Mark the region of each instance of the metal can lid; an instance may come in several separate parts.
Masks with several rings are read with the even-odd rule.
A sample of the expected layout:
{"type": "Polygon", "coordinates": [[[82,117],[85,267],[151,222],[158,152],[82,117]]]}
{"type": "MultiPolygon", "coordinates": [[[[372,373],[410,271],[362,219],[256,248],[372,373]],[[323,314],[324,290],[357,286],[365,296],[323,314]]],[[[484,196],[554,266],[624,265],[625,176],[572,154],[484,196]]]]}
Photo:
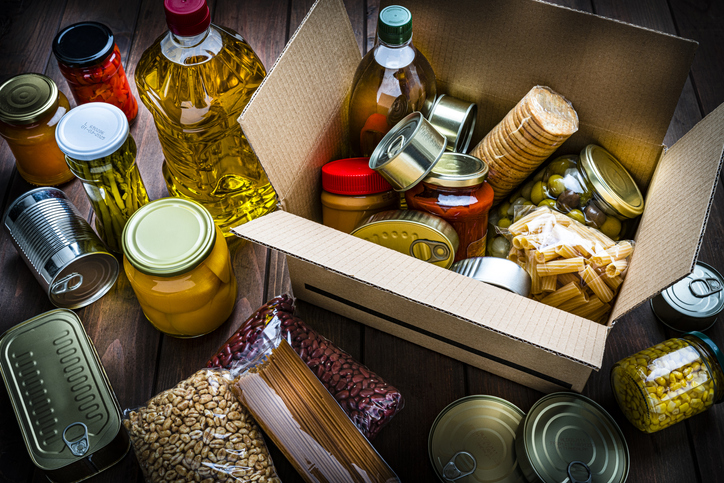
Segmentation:
{"type": "Polygon", "coordinates": [[[427,117],[431,124],[442,134],[448,139],[447,150],[462,153],[467,151],[471,141],[477,118],[477,104],[461,100],[445,94],[441,94],[436,99],[427,117]]]}
{"type": "MultiPolygon", "coordinates": [[[[609,413],[591,399],[576,393],[562,392],[548,395],[536,402],[530,410],[518,430],[516,441],[516,453],[523,473],[530,482],[557,483],[568,480],[571,463],[578,463],[588,471],[593,481],[611,483],[623,483],[627,479],[630,462],[628,447],[622,432],[609,413]]],[[[573,475],[578,480],[585,481],[587,477],[579,473],[573,475]]]]}
{"type": "Polygon", "coordinates": [[[88,337],[79,318],[71,310],[55,309],[23,322],[8,330],[0,339],[0,369],[28,451],[35,465],[45,471],[61,468],[83,459],[112,442],[122,429],[120,409],[91,341],[88,337]]]}
{"type": "Polygon", "coordinates": [[[451,270],[466,276],[498,287],[521,295],[525,297],[529,296],[531,284],[531,277],[525,270],[516,263],[509,260],[495,257],[475,257],[462,260],[452,265],[451,270]]]}
{"type": "MultiPolygon", "coordinates": [[[[683,321],[715,317],[724,309],[724,278],[716,269],[702,262],[697,262],[692,273],[662,292],[660,296],[663,300],[683,321]]],[[[671,322],[667,317],[662,318],[657,311],[657,315],[662,321],[671,322]]]]}
{"type": "Polygon", "coordinates": [[[525,414],[515,405],[501,398],[485,395],[474,395],[459,399],[442,410],[433,423],[428,440],[428,452],[433,467],[438,477],[442,482],[479,483],[525,483],[526,481],[518,465],[514,448],[517,429],[525,414]]]}
{"type": "Polygon", "coordinates": [[[135,268],[145,274],[168,277],[183,274],[195,268],[205,260],[213,249],[216,239],[215,227],[213,219],[208,211],[198,203],[180,198],[163,198],[143,206],[130,217],[123,231],[122,242],[124,255],[135,268]]]}
{"type": "Polygon", "coordinates": [[[112,154],[123,145],[129,134],[129,125],[126,117],[122,110],[111,104],[100,102],[93,102],[78,106],[67,113],[59,122],[55,133],[57,143],[61,151],[69,157],[78,160],[96,160],[112,154]]]}
{"type": "Polygon", "coordinates": [[[381,174],[392,186],[397,191],[405,191],[411,188],[428,175],[445,151],[447,139],[434,128],[423,116],[420,112],[416,111],[408,115],[397,123],[382,139],[373,152],[370,158],[369,167],[381,174]]]}
{"type": "Polygon", "coordinates": [[[38,121],[58,105],[58,88],[53,80],[41,74],[27,73],[13,77],[0,85],[0,121],[17,125],[31,124],[38,121]]]}
{"type": "Polygon", "coordinates": [[[57,60],[64,65],[71,67],[85,67],[97,64],[106,58],[114,50],[114,37],[112,31],[106,26],[100,23],[91,21],[77,23],[69,26],[60,31],[53,40],[52,49],[57,60]]]}
{"type": "Polygon", "coordinates": [[[423,181],[430,184],[446,187],[470,187],[482,184],[488,176],[488,167],[486,163],[477,157],[461,153],[445,152],[440,158],[431,171],[423,181]]]}
{"type": "Polygon", "coordinates": [[[622,216],[626,218],[634,218],[642,214],[644,210],[644,199],[636,183],[628,172],[613,155],[601,147],[592,144],[587,146],[581,151],[580,158],[582,166],[593,186],[603,200],[607,203],[622,216]]]}

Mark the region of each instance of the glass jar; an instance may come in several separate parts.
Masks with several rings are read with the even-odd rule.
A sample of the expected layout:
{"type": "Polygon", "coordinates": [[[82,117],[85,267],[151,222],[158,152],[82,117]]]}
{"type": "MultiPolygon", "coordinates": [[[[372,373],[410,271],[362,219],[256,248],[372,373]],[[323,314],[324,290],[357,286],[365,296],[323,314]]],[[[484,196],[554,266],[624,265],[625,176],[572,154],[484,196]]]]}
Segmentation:
{"type": "Polygon", "coordinates": [[[323,189],[321,197],[322,205],[323,224],[350,234],[359,224],[363,220],[376,213],[397,208],[399,198],[390,185],[382,176],[368,166],[369,158],[361,157],[333,161],[324,165],[322,169],[322,183],[323,189]]]}
{"type": "Polygon", "coordinates": [[[611,386],[619,406],[631,423],[643,432],[653,433],[704,411],[724,398],[724,358],[719,348],[710,338],[699,332],[690,332],[682,337],[671,339],[621,360],[613,366],[611,374],[611,386]]]}
{"type": "Polygon", "coordinates": [[[409,209],[427,212],[442,218],[451,224],[459,236],[460,241],[454,262],[468,258],[485,256],[488,221],[488,213],[492,205],[494,196],[492,187],[485,181],[489,168],[481,159],[465,154],[448,152],[443,155],[424,180],[405,192],[405,197],[409,209]]]}
{"type": "Polygon", "coordinates": [[[73,176],[65,162],[64,155],[57,146],[55,132],[58,122],[70,109],[69,103],[65,95],[59,91],[53,80],[43,75],[28,73],[11,78],[0,86],[0,134],[7,142],[16,160],[16,167],[21,176],[29,183],[40,186],[53,186],[72,180],[73,176]]]}
{"type": "Polygon", "coordinates": [[[78,105],[90,102],[107,102],[121,109],[131,124],[135,119],[138,111],[137,102],[131,91],[122,63],[120,51],[115,43],[113,34],[107,26],[96,22],[81,22],[69,26],[60,31],[54,39],[52,48],[61,72],[65,78],[78,105]]]}
{"type": "Polygon", "coordinates": [[[99,234],[110,250],[121,254],[121,238],[124,226],[132,214],[142,206],[148,203],[149,199],[136,162],[136,144],[129,132],[129,125],[126,117],[120,109],[110,104],[102,103],[88,103],[71,110],[59,123],[56,135],[58,145],[65,154],[67,163],[74,175],[81,181],[95,213],[95,226],[99,234]]]}
{"type": "Polygon", "coordinates": [[[237,282],[233,273],[230,255],[223,233],[214,223],[212,216],[203,206],[188,200],[177,198],[165,198],[150,203],[142,208],[131,217],[123,234],[124,269],[146,318],[159,330],[172,336],[185,338],[203,335],[219,327],[232,313],[237,295],[237,282]]]}

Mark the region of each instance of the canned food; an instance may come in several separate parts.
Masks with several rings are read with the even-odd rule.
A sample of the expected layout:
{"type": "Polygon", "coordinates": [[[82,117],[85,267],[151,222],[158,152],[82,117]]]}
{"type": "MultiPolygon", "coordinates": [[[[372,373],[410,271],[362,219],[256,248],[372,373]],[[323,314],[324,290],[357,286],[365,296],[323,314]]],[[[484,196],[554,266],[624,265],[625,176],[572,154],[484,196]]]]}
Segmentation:
{"type": "Polygon", "coordinates": [[[691,331],[703,331],[709,329],[715,322],[719,313],[724,309],[724,279],[718,271],[709,265],[699,261],[691,274],[667,289],[650,301],[651,307],[658,320],[671,329],[684,332],[691,331]]]}
{"type": "Polygon", "coordinates": [[[436,418],[431,428],[428,440],[428,450],[431,463],[437,476],[442,482],[479,483],[527,483],[519,466],[514,449],[517,429],[525,414],[515,405],[505,400],[493,396],[483,395],[475,395],[462,398],[447,406],[436,418]]]}
{"type": "Polygon", "coordinates": [[[555,393],[544,397],[535,403],[518,427],[515,445],[518,462],[528,482],[533,483],[587,482],[624,483],[627,479],[630,463],[628,447],[620,429],[611,416],[600,406],[589,398],[576,393],[555,393]]]}
{"type": "Polygon", "coordinates": [[[350,234],[444,268],[449,268],[452,264],[459,245],[459,238],[453,227],[443,219],[427,213],[411,210],[392,210],[375,214],[368,218],[350,234]]]}
{"type": "Polygon", "coordinates": [[[476,121],[478,109],[475,103],[466,102],[448,95],[442,94],[435,101],[428,116],[429,121],[447,140],[447,151],[451,151],[459,153],[465,153],[470,145],[476,121]]]}
{"type": "Polygon", "coordinates": [[[119,263],[106,249],[94,231],[61,190],[53,188],[38,188],[22,195],[11,204],[5,217],[4,224],[16,249],[37,280],[47,293],[50,300],[55,306],[67,308],[80,308],[92,303],[104,295],[115,283],[119,270],[119,263]]]}
{"type": "Polygon", "coordinates": [[[73,482],[80,481],[103,471],[122,459],[130,447],[128,435],[122,427],[120,408],[97,354],[78,317],[70,310],[56,309],[24,322],[7,331],[0,339],[0,370],[28,452],[34,464],[53,482],[73,482]]]}
{"type": "Polygon", "coordinates": [[[450,268],[455,272],[477,280],[483,282],[493,285],[511,292],[517,293],[525,297],[529,297],[531,285],[531,278],[527,271],[514,262],[509,260],[493,257],[474,257],[457,262],[450,268]]]}
{"type": "Polygon", "coordinates": [[[369,163],[369,167],[381,174],[392,186],[397,191],[406,191],[423,179],[429,173],[445,151],[448,140],[441,134],[424,118],[420,112],[413,112],[400,121],[384,136],[371,155],[369,163]]]}

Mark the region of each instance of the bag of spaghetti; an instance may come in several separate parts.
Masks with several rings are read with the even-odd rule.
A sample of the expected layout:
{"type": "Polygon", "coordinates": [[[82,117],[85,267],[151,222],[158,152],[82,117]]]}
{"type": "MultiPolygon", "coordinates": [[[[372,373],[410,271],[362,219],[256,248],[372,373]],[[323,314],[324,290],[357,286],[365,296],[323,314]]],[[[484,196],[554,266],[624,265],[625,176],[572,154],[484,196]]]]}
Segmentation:
{"type": "Polygon", "coordinates": [[[203,369],[173,387],[158,394],[141,407],[124,412],[124,424],[129,434],[146,482],[153,483],[182,480],[187,481],[250,483],[280,483],[276,471],[259,428],[248,412],[240,403],[230,388],[231,378],[227,371],[203,369]]]}
{"type": "Polygon", "coordinates": [[[400,482],[398,478],[345,413],[337,402],[283,336],[280,318],[275,315],[254,341],[247,346],[242,357],[232,363],[232,373],[238,374],[231,389],[304,480],[310,483],[319,481],[344,482],[372,481],[386,483],[400,482]]]}
{"type": "Polygon", "coordinates": [[[497,229],[509,239],[511,247],[508,257],[527,270],[531,277],[531,296],[540,302],[579,316],[602,323],[606,323],[615,298],[627,272],[635,242],[629,240],[615,241],[593,227],[586,226],[548,207],[523,207],[516,209],[515,220],[506,230],[497,229]]]}

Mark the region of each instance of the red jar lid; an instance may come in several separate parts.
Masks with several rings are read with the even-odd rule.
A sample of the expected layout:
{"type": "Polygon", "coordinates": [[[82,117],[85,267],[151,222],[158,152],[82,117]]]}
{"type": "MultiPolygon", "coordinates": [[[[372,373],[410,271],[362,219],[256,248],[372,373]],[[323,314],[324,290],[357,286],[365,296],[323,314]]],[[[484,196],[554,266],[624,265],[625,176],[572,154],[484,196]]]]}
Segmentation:
{"type": "Polygon", "coordinates": [[[210,15],[208,6],[206,0],[164,0],[164,5],[168,27],[173,34],[181,36],[194,36],[203,33],[210,26],[210,15]]]}
{"type": "Polygon", "coordinates": [[[361,157],[338,160],[325,164],[322,168],[322,184],[325,191],[336,194],[347,195],[368,195],[392,190],[391,185],[379,174],[369,167],[369,157],[361,157]]]}

